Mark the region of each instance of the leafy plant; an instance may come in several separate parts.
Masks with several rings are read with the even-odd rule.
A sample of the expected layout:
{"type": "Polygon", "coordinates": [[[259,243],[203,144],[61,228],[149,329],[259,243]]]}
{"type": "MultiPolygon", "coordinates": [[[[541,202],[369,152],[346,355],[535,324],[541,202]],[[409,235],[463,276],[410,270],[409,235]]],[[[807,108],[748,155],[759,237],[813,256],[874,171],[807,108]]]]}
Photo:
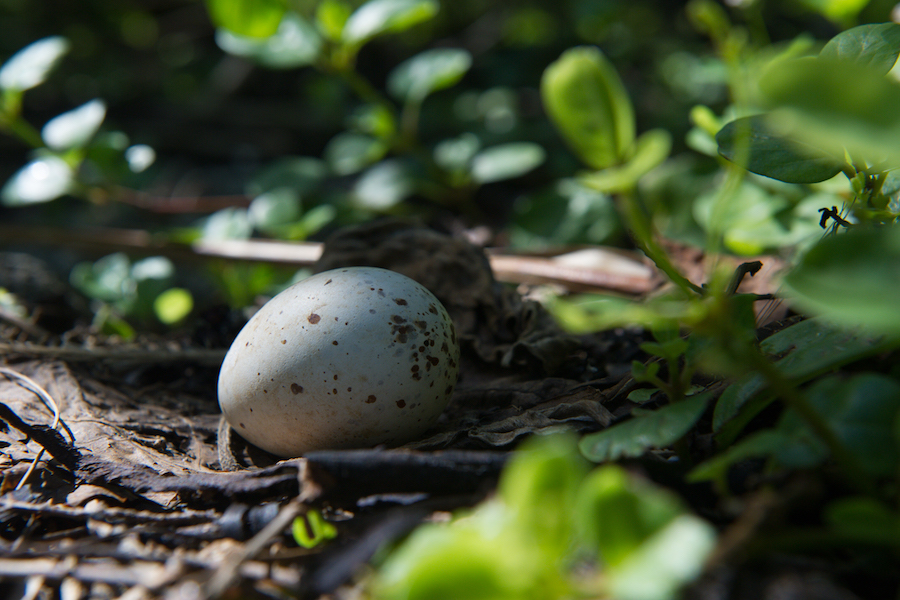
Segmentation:
{"type": "Polygon", "coordinates": [[[520,449],[502,474],[497,496],[471,511],[457,515],[451,523],[423,525],[387,557],[370,584],[376,598],[440,599],[465,597],[484,598],[589,598],[607,596],[629,600],[663,600],[675,597],[682,586],[697,576],[716,539],[713,527],[689,512],[674,495],[613,465],[590,470],[577,453],[574,438],[558,435],[532,442],[520,449]]]}

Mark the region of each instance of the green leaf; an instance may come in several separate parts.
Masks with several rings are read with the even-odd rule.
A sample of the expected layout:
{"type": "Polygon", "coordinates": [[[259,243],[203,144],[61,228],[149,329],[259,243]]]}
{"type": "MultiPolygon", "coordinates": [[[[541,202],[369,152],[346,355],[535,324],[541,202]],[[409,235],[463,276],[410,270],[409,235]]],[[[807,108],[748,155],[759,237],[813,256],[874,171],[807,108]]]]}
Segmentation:
{"type": "Polygon", "coordinates": [[[206,0],[206,6],[214,26],[226,29],[235,34],[255,38],[263,38],[273,35],[277,30],[287,10],[285,0],[206,0]]]}
{"type": "Polygon", "coordinates": [[[354,193],[359,204],[366,209],[377,211],[385,211],[397,205],[411,194],[414,190],[414,182],[411,175],[405,165],[399,160],[390,159],[382,161],[373,166],[361,175],[354,186],[354,193]]]}
{"type": "Polygon", "coordinates": [[[70,283],[87,296],[91,298],[108,302],[116,302],[134,295],[134,281],[131,276],[131,266],[130,261],[124,253],[116,253],[104,257],[94,262],[84,262],[76,264],[70,273],[70,283]]]}
{"type": "Polygon", "coordinates": [[[374,163],[383,157],[387,151],[387,146],[383,141],[364,135],[348,132],[341,132],[329,141],[324,150],[324,158],[334,172],[339,175],[347,175],[355,173],[374,163]]]}
{"type": "Polygon", "coordinates": [[[227,208],[218,211],[206,218],[202,226],[201,239],[207,241],[213,241],[249,238],[252,232],[252,225],[246,209],[232,208],[227,208]]]}
{"type": "Polygon", "coordinates": [[[771,132],[820,148],[823,153],[841,157],[846,149],[855,160],[877,162],[886,159],[900,165],[900,150],[896,142],[900,134],[900,84],[882,75],[878,70],[844,61],[821,58],[805,58],[779,62],[767,71],[760,81],[760,88],[768,102],[775,110],[768,113],[766,122],[771,132]]]}
{"type": "Polygon", "coordinates": [[[455,48],[435,48],[420,53],[405,61],[393,69],[388,77],[387,85],[389,91],[395,98],[408,102],[419,102],[433,92],[450,87],[458,83],[472,65],[472,57],[468,51],[455,48]]]}
{"type": "Polygon", "coordinates": [[[337,530],[332,524],[325,521],[319,511],[311,509],[305,515],[296,517],[293,522],[292,529],[292,533],[295,540],[300,546],[307,549],[312,548],[329,539],[334,539],[337,535],[337,530]]]}
{"type": "Polygon", "coordinates": [[[900,230],[896,226],[871,229],[859,227],[842,234],[825,237],[806,253],[784,279],[784,295],[792,300],[798,307],[843,325],[864,327],[874,332],[900,334],[900,313],[897,309],[900,296],[900,230]]]}
{"type": "Polygon", "coordinates": [[[703,520],[688,513],[678,517],[648,539],[622,563],[610,570],[608,587],[611,597],[620,600],[674,600],[685,585],[693,581],[702,573],[707,560],[715,547],[717,537],[715,527],[703,520]]]}
{"type": "Polygon", "coordinates": [[[276,30],[272,35],[262,38],[239,34],[227,29],[219,29],[216,33],[216,42],[222,50],[231,54],[251,59],[266,67],[274,69],[289,69],[312,64],[318,58],[323,41],[315,28],[299,15],[295,13],[287,13],[280,22],[276,30]]]}
{"type": "Polygon", "coordinates": [[[855,19],[859,12],[868,4],[870,0],[801,0],[801,3],[812,9],[817,11],[824,16],[836,22],[841,23],[855,19]]]}
{"type": "Polygon", "coordinates": [[[784,136],[773,134],[764,114],[741,118],[727,123],[716,135],[719,153],[729,160],[738,164],[752,172],[790,183],[811,183],[823,181],[833,177],[841,171],[842,161],[831,155],[822,152],[815,147],[784,136]]]}
{"type": "MultiPolygon", "coordinates": [[[[770,357],[778,357],[776,365],[783,374],[800,384],[842,366],[889,349],[894,345],[883,337],[835,327],[819,319],[807,319],[783,329],[767,338],[761,344],[761,350],[770,357]]],[[[730,420],[735,417],[743,406],[766,389],[765,381],[760,375],[753,375],[733,384],[722,394],[715,407],[713,418],[713,430],[718,431],[730,420]]]]}
{"type": "Polygon", "coordinates": [[[517,451],[516,456],[506,467],[498,487],[498,494],[508,508],[510,516],[517,526],[528,532],[539,547],[552,555],[559,555],[570,547],[574,530],[571,511],[567,508],[574,505],[578,489],[588,470],[588,463],[577,453],[575,439],[567,435],[553,435],[548,437],[536,439],[517,451]]]}
{"type": "Polygon", "coordinates": [[[896,547],[900,541],[900,515],[888,508],[880,501],[869,497],[850,497],[837,500],[828,505],[824,512],[824,518],[832,530],[842,533],[854,539],[870,543],[882,544],[896,547]]]}
{"type": "MultiPolygon", "coordinates": [[[[828,376],[813,383],[807,392],[809,403],[821,416],[849,451],[857,456],[862,467],[872,475],[887,476],[895,473],[898,466],[898,447],[892,430],[900,412],[900,382],[879,374],[863,373],[849,378],[828,376]]],[[[818,464],[828,456],[828,450],[797,413],[789,409],[785,413],[777,428],[790,438],[790,442],[776,449],[777,460],[786,467],[805,468],[818,464]]]]}
{"type": "Polygon", "coordinates": [[[315,22],[320,32],[327,38],[332,41],[340,41],[344,27],[352,11],[351,7],[346,3],[339,0],[324,0],[317,6],[315,22]]]}
{"type": "Polygon", "coordinates": [[[159,321],[167,325],[173,325],[178,323],[188,316],[193,309],[193,298],[191,294],[188,290],[181,288],[171,288],[158,295],[153,303],[153,309],[155,314],[159,321]]]}
{"type": "Polygon", "coordinates": [[[301,206],[299,194],[293,189],[286,187],[271,190],[260,195],[253,199],[248,209],[248,214],[253,225],[259,230],[267,234],[277,236],[281,233],[283,229],[299,219],[301,215],[301,206]]]}
{"type": "Polygon", "coordinates": [[[439,3],[435,0],[369,0],[350,15],[345,24],[342,33],[343,40],[348,44],[359,45],[380,34],[401,32],[415,25],[433,18],[439,10],[439,3]]]}
{"type": "Polygon", "coordinates": [[[593,462],[603,462],[616,460],[625,457],[636,457],[653,448],[663,448],[670,445],[682,437],[704,413],[710,396],[707,392],[652,411],[635,411],[635,415],[629,420],[596,433],[585,436],[578,445],[583,455],[593,462]]]}
{"type": "Polygon", "coordinates": [[[82,147],[86,145],[98,130],[106,115],[106,106],[102,100],[93,100],[77,108],[57,116],[46,123],[41,134],[44,141],[50,148],[59,151],[82,147]]]}
{"type": "Polygon", "coordinates": [[[70,45],[67,39],[60,36],[53,36],[39,40],[20,50],[7,60],[0,69],[0,88],[12,91],[25,91],[43,83],[62,57],[68,52],[70,45]]]}
{"type": "Polygon", "coordinates": [[[603,169],[620,163],[625,159],[634,142],[635,130],[633,109],[629,98],[616,71],[596,47],[577,47],[566,51],[544,71],[541,82],[541,96],[548,115],[565,140],[579,158],[588,165],[596,169],[603,169]]]}
{"type": "Polygon", "coordinates": [[[768,457],[789,442],[789,438],[784,432],[768,429],[753,434],[728,447],[725,451],[700,464],[689,473],[687,480],[691,482],[696,482],[708,480],[715,480],[724,486],[728,470],[733,465],[747,459],[761,457],[768,457]]]}
{"type": "Polygon", "coordinates": [[[514,178],[529,172],[544,162],[546,155],[545,151],[540,145],[529,142],[519,142],[498,145],[483,150],[473,157],[470,167],[472,178],[478,183],[482,184],[514,178]]]}
{"type": "Polygon", "coordinates": [[[68,193],[74,185],[74,175],[70,166],[62,159],[53,155],[48,155],[32,160],[13,175],[0,192],[3,204],[9,206],[19,206],[50,201],[68,193]]]}
{"type": "Polygon", "coordinates": [[[467,168],[475,154],[479,151],[481,144],[477,136],[471,133],[464,133],[455,138],[443,140],[436,145],[433,151],[433,156],[436,163],[442,168],[448,171],[455,172],[463,171],[467,168]]]}
{"type": "Polygon", "coordinates": [[[878,72],[886,74],[892,69],[900,55],[900,25],[893,23],[881,23],[861,25],[842,32],[831,39],[821,50],[820,57],[846,61],[869,67],[878,72]]]}
{"type": "Polygon", "coordinates": [[[660,129],[654,129],[646,132],[637,138],[634,147],[632,156],[622,165],[610,167],[601,171],[582,177],[581,181],[586,185],[601,192],[612,193],[633,189],[644,175],[662,163],[669,155],[671,148],[671,136],[667,131],[660,129]]]}
{"type": "Polygon", "coordinates": [[[598,553],[601,561],[607,565],[614,567],[620,564],[635,552],[645,541],[664,527],[684,511],[678,498],[634,477],[618,466],[608,465],[591,471],[582,484],[574,510],[577,520],[577,529],[589,546],[598,553]]]}

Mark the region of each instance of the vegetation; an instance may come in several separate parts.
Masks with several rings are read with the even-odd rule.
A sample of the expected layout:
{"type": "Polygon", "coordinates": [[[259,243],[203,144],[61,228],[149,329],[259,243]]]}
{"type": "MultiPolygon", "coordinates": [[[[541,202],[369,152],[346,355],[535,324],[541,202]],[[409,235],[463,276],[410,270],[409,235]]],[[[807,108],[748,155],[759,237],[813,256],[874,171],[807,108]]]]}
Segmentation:
{"type": "MultiPolygon", "coordinates": [[[[377,598],[673,598],[701,573],[735,514],[746,489],[778,491],[801,474],[830,487],[806,522],[776,532],[750,524],[741,550],[755,557],[781,552],[850,556],[863,574],[895,561],[900,529],[900,386],[895,361],[900,343],[900,233],[895,225],[900,212],[900,90],[894,71],[900,51],[900,25],[891,23],[885,2],[730,3],[575,2],[506,7],[501,3],[439,3],[435,0],[310,1],[206,0],[221,58],[277,72],[265,85],[299,81],[303,91],[287,99],[302,137],[304,122],[321,121],[301,151],[248,159],[231,185],[250,201],[197,218],[152,216],[155,234],[176,243],[259,237],[301,241],[382,215],[412,215],[446,229],[489,225],[496,241],[531,250],[569,244],[617,244],[640,249],[669,281],[661,293],[640,301],[596,294],[550,296],[544,304],[568,330],[581,333],[640,325],[655,339],[641,346],[650,359],[632,365],[637,407],[629,418],[579,439],[561,436],[529,443],[504,471],[497,496],[445,524],[426,524],[380,559],[367,588],[377,598]],[[741,279],[760,268],[749,260],[736,273],[723,256],[779,256],[787,265],[773,299],[737,292],[741,279]],[[802,316],[761,340],[756,321],[762,302],[785,302],[802,316]],[[704,282],[686,277],[669,251],[671,240],[703,249],[708,270],[704,282]],[[678,481],[650,482],[623,468],[649,456],[664,457],[678,481]],[[715,497],[702,516],[687,498],[698,488],[715,497]],[[488,48],[466,35],[491,37],[488,48]],[[754,477],[736,480],[749,467],[754,477]]],[[[168,161],[165,153],[112,128],[113,104],[93,98],[47,120],[28,110],[31,90],[55,84],[77,42],[55,35],[30,43],[0,68],[0,127],[32,152],[0,192],[6,213],[18,222],[103,218],[133,225],[147,218],[140,205],[168,161]]],[[[159,257],[133,262],[119,254],[73,267],[70,281],[95,302],[96,328],[128,337],[138,328],[180,324],[203,301],[169,260],[159,257]]],[[[296,274],[261,266],[243,271],[210,269],[222,296],[237,307],[290,282],[296,274]]],[[[335,535],[316,511],[310,513],[315,532],[294,526],[303,547],[335,535]]],[[[152,16],[134,8],[135,34],[138,41],[152,16]]],[[[896,570],[878,575],[900,584],[896,570]]]]}

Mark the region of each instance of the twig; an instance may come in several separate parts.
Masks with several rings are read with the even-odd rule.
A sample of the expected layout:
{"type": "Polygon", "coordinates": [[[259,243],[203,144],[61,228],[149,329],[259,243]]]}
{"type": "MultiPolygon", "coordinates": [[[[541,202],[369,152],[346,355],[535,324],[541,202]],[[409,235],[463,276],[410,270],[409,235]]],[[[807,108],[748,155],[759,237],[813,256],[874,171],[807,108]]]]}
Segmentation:
{"type": "Polygon", "coordinates": [[[155,363],[186,362],[215,366],[221,364],[226,352],[226,349],[172,349],[164,348],[156,349],[134,348],[91,348],[63,346],[44,346],[30,343],[0,342],[0,355],[18,355],[60,359],[71,362],[107,362],[151,364],[155,363]]]}

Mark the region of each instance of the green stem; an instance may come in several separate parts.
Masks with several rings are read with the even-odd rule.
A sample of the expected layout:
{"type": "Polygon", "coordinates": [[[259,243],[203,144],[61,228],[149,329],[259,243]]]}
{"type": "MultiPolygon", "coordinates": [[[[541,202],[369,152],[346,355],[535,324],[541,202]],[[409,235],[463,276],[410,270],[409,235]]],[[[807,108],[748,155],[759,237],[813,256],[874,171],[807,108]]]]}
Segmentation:
{"type": "Polygon", "coordinates": [[[20,116],[16,117],[3,122],[3,128],[33,148],[40,148],[45,146],[39,131],[20,116]]]}
{"type": "Polygon", "coordinates": [[[684,277],[672,263],[665,252],[656,241],[652,225],[633,189],[620,194],[620,204],[627,227],[631,230],[634,241],[648,257],[669,279],[689,296],[693,293],[703,294],[703,290],[684,277]]]}

